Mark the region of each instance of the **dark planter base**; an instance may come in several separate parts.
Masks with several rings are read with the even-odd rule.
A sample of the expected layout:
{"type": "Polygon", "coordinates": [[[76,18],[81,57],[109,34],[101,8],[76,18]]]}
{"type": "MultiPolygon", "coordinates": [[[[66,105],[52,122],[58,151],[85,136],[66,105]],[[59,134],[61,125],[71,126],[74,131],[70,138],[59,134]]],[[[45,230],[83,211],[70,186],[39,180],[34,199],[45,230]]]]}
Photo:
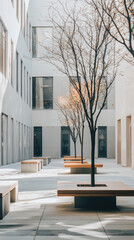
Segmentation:
{"type": "MultiPolygon", "coordinates": [[[[91,168],[71,168],[71,174],[90,174],[91,172],[91,168]]],[[[95,168],[95,174],[97,174],[97,168],[95,168]]]]}
{"type": "Polygon", "coordinates": [[[78,196],[74,197],[74,207],[77,208],[85,208],[91,210],[111,210],[116,209],[116,197],[110,197],[112,196],[108,197],[107,196],[105,197],[92,196],[90,197],[76,197],[78,196]]]}

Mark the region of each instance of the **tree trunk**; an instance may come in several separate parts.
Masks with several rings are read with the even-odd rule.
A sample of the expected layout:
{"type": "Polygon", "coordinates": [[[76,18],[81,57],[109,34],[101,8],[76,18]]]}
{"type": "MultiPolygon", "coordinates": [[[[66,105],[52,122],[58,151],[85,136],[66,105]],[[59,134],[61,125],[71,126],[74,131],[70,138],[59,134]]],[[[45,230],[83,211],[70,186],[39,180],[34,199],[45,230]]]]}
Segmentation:
{"type": "Polygon", "coordinates": [[[95,186],[95,132],[93,129],[91,132],[91,186],[95,186]]]}
{"type": "Polygon", "coordinates": [[[81,161],[83,164],[83,148],[84,134],[84,126],[82,127],[82,131],[81,144],[81,161]]]}
{"type": "Polygon", "coordinates": [[[81,162],[83,165],[83,143],[81,143],[81,162]]]}
{"type": "Polygon", "coordinates": [[[76,141],[74,141],[74,149],[75,159],[77,155],[76,146],[76,141]]]}

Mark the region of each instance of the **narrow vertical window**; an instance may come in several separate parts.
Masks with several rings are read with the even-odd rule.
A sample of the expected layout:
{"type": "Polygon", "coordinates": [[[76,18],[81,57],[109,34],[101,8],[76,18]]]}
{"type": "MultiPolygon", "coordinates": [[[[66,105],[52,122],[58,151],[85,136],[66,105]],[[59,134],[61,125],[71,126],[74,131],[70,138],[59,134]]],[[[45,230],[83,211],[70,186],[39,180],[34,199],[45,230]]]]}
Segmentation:
{"type": "Polygon", "coordinates": [[[25,85],[26,77],[26,68],[24,66],[24,102],[26,99],[26,85],[25,87],[26,83],[25,85]]]}
{"type": "Polygon", "coordinates": [[[11,39],[11,84],[13,87],[13,63],[14,59],[13,58],[13,54],[14,50],[13,41],[11,39]]]}
{"type": "Polygon", "coordinates": [[[18,93],[18,86],[19,78],[18,80],[19,76],[19,68],[18,70],[19,66],[19,55],[17,51],[16,53],[16,90],[18,93]]]}
{"type": "Polygon", "coordinates": [[[26,32],[25,29],[25,21],[26,11],[25,2],[24,4],[24,39],[25,37],[26,32]]]}
{"type": "Polygon", "coordinates": [[[23,95],[23,61],[21,59],[21,98],[23,95]]]}
{"type": "Polygon", "coordinates": [[[28,22],[29,22],[28,19],[28,13],[27,15],[26,28],[26,37],[27,47],[28,45],[28,37],[29,39],[28,32],[28,27],[29,29],[28,22]]]}
{"type": "Polygon", "coordinates": [[[19,20],[19,0],[16,0],[16,15],[18,22],[19,20]]]}
{"type": "Polygon", "coordinates": [[[21,0],[21,30],[23,30],[23,0],[21,0]]]}
{"type": "Polygon", "coordinates": [[[34,127],[34,157],[37,157],[42,156],[42,127],[34,127]]]}
{"type": "Polygon", "coordinates": [[[28,103],[28,96],[29,88],[28,90],[29,85],[28,87],[29,76],[27,71],[27,105],[28,103]]]}
{"type": "Polygon", "coordinates": [[[29,107],[31,107],[31,76],[29,79],[29,107]]]}
{"type": "Polygon", "coordinates": [[[6,69],[7,61],[6,63],[7,59],[7,32],[2,22],[0,20],[0,69],[1,73],[3,73],[6,77],[6,69]]]}
{"type": "Polygon", "coordinates": [[[29,24],[29,50],[31,53],[31,24],[29,24]]]}

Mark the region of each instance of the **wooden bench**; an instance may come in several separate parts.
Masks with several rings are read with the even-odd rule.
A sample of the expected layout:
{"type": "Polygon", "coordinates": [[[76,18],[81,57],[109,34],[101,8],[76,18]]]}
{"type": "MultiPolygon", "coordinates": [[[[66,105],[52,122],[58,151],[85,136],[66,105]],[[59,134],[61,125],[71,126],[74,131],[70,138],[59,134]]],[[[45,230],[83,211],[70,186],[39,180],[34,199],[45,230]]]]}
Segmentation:
{"type": "Polygon", "coordinates": [[[71,182],[58,182],[57,187],[57,196],[73,196],[74,198],[74,207],[81,208],[88,208],[92,210],[96,209],[100,210],[101,209],[112,209],[116,208],[116,197],[121,196],[127,197],[128,196],[134,196],[134,188],[133,188],[122,182],[113,182],[101,183],[97,183],[95,187],[92,187],[89,182],[73,182],[69,181],[71,182]]]}
{"type": "MultiPolygon", "coordinates": [[[[66,163],[65,161],[64,166],[65,168],[69,168],[71,169],[71,173],[74,174],[80,174],[87,173],[91,173],[91,164],[89,163],[85,163],[85,161],[82,165],[82,163],[73,163],[75,162],[71,163],[66,163]]],[[[97,173],[97,168],[102,168],[103,166],[103,164],[95,164],[95,173],[97,173]]]]}
{"type": "MultiPolygon", "coordinates": [[[[47,166],[50,161],[50,160],[49,161],[47,157],[36,157],[36,158],[33,158],[34,160],[41,160],[42,159],[43,160],[43,166],[47,166]]],[[[50,158],[49,159],[50,159],[50,158]]]]}
{"type": "Polygon", "coordinates": [[[77,157],[73,156],[64,156],[64,158],[81,158],[81,156],[75,156],[77,157]]]}
{"type": "MultiPolygon", "coordinates": [[[[76,157],[78,158],[73,157],[67,158],[65,156],[64,161],[73,161],[71,162],[76,161],[81,161],[81,157],[76,157]]],[[[84,157],[83,160],[86,160],[84,157]]]]}
{"type": "MultiPolygon", "coordinates": [[[[73,161],[67,160],[69,161],[65,161],[64,164],[70,163],[68,164],[73,163],[81,163],[81,162],[76,160],[72,162],[73,161]]],[[[83,160],[83,163],[89,163],[85,160],[83,160]]]]}
{"type": "Polygon", "coordinates": [[[0,181],[0,219],[4,219],[2,218],[9,212],[10,208],[10,202],[16,202],[18,199],[18,181],[0,181]]]}
{"type": "Polygon", "coordinates": [[[26,161],[21,161],[21,172],[36,173],[41,170],[41,161],[37,160],[24,160],[26,161]]]}

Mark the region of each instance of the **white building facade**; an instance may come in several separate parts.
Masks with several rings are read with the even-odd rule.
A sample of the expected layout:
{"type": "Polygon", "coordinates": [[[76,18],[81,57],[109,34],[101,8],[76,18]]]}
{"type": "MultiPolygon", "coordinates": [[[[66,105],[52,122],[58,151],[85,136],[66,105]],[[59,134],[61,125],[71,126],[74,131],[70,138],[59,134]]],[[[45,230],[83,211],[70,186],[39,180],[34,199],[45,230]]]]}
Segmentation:
{"type": "Polygon", "coordinates": [[[117,163],[122,165],[122,166],[134,168],[134,80],[133,82],[134,74],[134,66],[124,60],[120,65],[119,72],[116,83],[116,153],[117,163]]]}
{"type": "Polygon", "coordinates": [[[32,112],[31,108],[32,104],[31,98],[32,96],[31,88],[32,90],[32,77],[31,50],[31,12],[30,8],[29,1],[7,0],[0,0],[0,137],[0,165],[3,165],[19,161],[32,157],[32,112]]]}
{"type": "MultiPolygon", "coordinates": [[[[53,34],[52,24],[49,17],[49,13],[50,1],[32,0],[32,18],[33,40],[33,51],[32,66],[33,88],[33,103],[32,120],[34,140],[33,145],[33,154],[36,156],[50,156],[53,158],[59,158],[70,154],[74,156],[73,143],[70,137],[69,130],[67,127],[62,125],[59,118],[60,112],[57,107],[55,100],[59,97],[65,95],[69,92],[69,88],[70,84],[66,76],[57,71],[53,66],[43,60],[42,57],[44,53],[43,45],[44,41],[48,41],[49,44],[52,44],[53,40],[52,32],[53,34]]],[[[115,158],[115,92],[113,87],[108,98],[106,108],[102,112],[98,122],[98,129],[96,135],[96,158],[115,158]]],[[[88,128],[86,125],[85,129],[84,146],[84,155],[86,158],[90,158],[90,133],[88,128]]],[[[77,144],[77,155],[80,155],[80,145],[78,139],[77,144]]]]}
{"type": "MultiPolygon", "coordinates": [[[[50,0],[0,0],[0,137],[0,165],[3,165],[20,161],[25,159],[29,159],[33,156],[50,156],[53,158],[59,158],[64,155],[70,154],[74,155],[73,145],[68,128],[61,124],[59,117],[60,112],[54,100],[68,93],[70,84],[68,79],[54,68],[53,66],[45,62],[42,58],[43,48],[39,47],[36,42],[47,42],[52,45],[52,36],[53,28],[49,17],[49,13],[48,9],[50,5],[50,0]]],[[[106,109],[103,110],[98,121],[98,129],[96,135],[96,158],[115,158],[115,91],[113,87],[108,98],[106,109]]],[[[90,133],[88,127],[85,127],[84,150],[84,156],[90,159],[90,133]]],[[[77,154],[80,155],[80,144],[77,140],[77,154]]]]}

